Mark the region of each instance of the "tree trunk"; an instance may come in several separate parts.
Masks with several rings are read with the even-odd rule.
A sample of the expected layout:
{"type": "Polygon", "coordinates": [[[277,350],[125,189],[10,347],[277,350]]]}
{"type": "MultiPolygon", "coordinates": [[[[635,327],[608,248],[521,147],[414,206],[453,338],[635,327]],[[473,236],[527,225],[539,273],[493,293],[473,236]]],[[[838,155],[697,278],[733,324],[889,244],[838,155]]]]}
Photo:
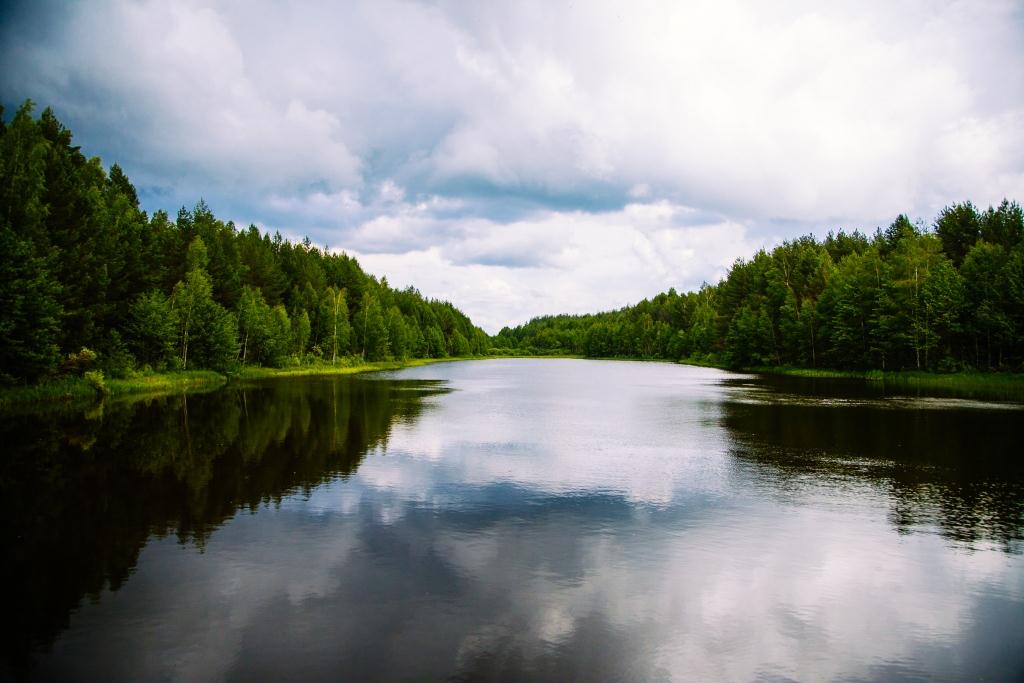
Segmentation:
{"type": "Polygon", "coordinates": [[[336,363],[337,351],[337,337],[338,317],[338,313],[340,302],[341,292],[336,292],[334,298],[333,334],[332,343],[332,364],[336,363]]]}

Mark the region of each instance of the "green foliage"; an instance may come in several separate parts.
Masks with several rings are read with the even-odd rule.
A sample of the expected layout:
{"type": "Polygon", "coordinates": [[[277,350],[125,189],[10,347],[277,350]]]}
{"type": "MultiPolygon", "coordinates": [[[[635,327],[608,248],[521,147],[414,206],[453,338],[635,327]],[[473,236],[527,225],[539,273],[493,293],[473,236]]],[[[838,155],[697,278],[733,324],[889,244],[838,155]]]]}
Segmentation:
{"type": "Polygon", "coordinates": [[[253,359],[258,359],[262,353],[269,315],[269,307],[266,303],[260,289],[246,285],[243,289],[238,306],[237,318],[241,343],[241,360],[243,364],[253,359]]]}
{"type": "Polygon", "coordinates": [[[87,159],[73,143],[71,134],[49,109],[34,120],[32,102],[26,102],[7,124],[0,121],[0,382],[38,381],[57,372],[62,357],[84,346],[99,350],[99,363],[112,377],[128,374],[136,363],[156,369],[226,368],[237,362],[280,365],[303,355],[311,346],[334,363],[358,352],[368,358],[442,356],[456,346],[481,354],[489,345],[489,337],[449,303],[425,299],[416,289],[397,290],[365,273],[352,257],[312,246],[308,239],[298,245],[250,226],[241,232],[232,223],[219,220],[202,199],[190,210],[182,207],[173,220],[161,210],[148,217],[139,207],[137,191],[116,163],[106,172],[98,159],[87,159]]]}
{"type": "Polygon", "coordinates": [[[349,352],[352,335],[352,330],[350,322],[345,290],[337,290],[333,287],[327,287],[320,301],[319,324],[317,338],[322,349],[326,349],[331,362],[336,362],[339,355],[345,355],[349,352]]]}
{"type": "Polygon", "coordinates": [[[219,370],[225,370],[237,356],[238,346],[235,316],[213,300],[211,279],[201,265],[207,262],[205,247],[201,237],[197,237],[190,243],[187,262],[191,267],[184,279],[175,285],[171,299],[171,307],[178,322],[181,365],[181,369],[189,369],[190,352],[194,366],[219,370]]]}
{"type": "Polygon", "coordinates": [[[445,342],[444,335],[439,327],[435,325],[429,328],[426,333],[426,338],[427,356],[433,358],[443,358],[448,356],[445,342]]]}
{"type": "Polygon", "coordinates": [[[136,361],[120,334],[117,330],[110,330],[108,336],[104,341],[100,355],[100,366],[107,376],[118,379],[122,379],[129,375],[135,366],[136,361]]]}
{"type": "Polygon", "coordinates": [[[279,304],[272,308],[267,323],[267,335],[266,339],[268,364],[275,366],[281,366],[288,354],[292,339],[291,321],[283,305],[279,304]]]}
{"type": "Polygon", "coordinates": [[[1015,333],[1009,313],[1007,296],[1014,286],[1007,277],[1013,268],[1007,268],[1010,261],[1005,249],[1001,245],[980,241],[973,245],[964,260],[961,272],[964,280],[966,305],[971,314],[966,323],[967,331],[971,339],[974,352],[974,367],[991,368],[1000,366],[1005,348],[1014,344],[1015,333]]]}
{"type": "Polygon", "coordinates": [[[93,363],[113,377],[129,374],[136,363],[158,369],[228,368],[237,363],[281,366],[309,352],[337,364],[357,354],[367,360],[481,354],[496,346],[516,353],[678,359],[804,368],[948,370],[969,368],[1024,369],[1024,211],[1008,199],[980,213],[969,201],[949,206],[936,218],[931,231],[901,215],[870,238],[859,232],[830,232],[821,243],[809,235],[736,262],[722,281],[685,294],[672,290],[620,310],[581,316],[547,316],[502,331],[492,340],[449,302],[425,299],[416,289],[397,290],[364,272],[352,257],[249,227],[243,230],[216,218],[204,201],[178,211],[173,221],[163,210],[147,216],[129,179],[115,163],[107,172],[98,160],[85,157],[50,109],[35,119],[28,101],[0,129],[0,382],[40,381],[60,371],[61,359],[85,346],[99,351],[93,363]]]}
{"type": "Polygon", "coordinates": [[[93,368],[96,364],[99,355],[94,351],[86,347],[82,347],[78,352],[67,354],[61,364],[60,368],[61,374],[82,376],[87,371],[93,368]]]}
{"type": "Polygon", "coordinates": [[[309,316],[307,312],[303,310],[298,315],[292,316],[292,352],[301,357],[305,352],[310,338],[311,330],[311,324],[309,316]]]}
{"type": "Polygon", "coordinates": [[[1005,199],[997,208],[990,207],[979,216],[980,238],[988,243],[1001,245],[1009,251],[1024,238],[1024,211],[1017,202],[1011,202],[1005,199]]]}
{"type": "Polygon", "coordinates": [[[754,309],[745,304],[732,319],[726,341],[727,352],[726,361],[731,367],[745,367],[770,364],[773,360],[770,350],[773,346],[770,322],[766,314],[760,308],[754,309]]]}
{"type": "Polygon", "coordinates": [[[406,324],[400,311],[397,306],[392,306],[388,314],[387,323],[388,337],[390,345],[390,349],[393,356],[398,359],[403,359],[409,356],[409,337],[406,324]]]}
{"type": "Polygon", "coordinates": [[[975,208],[971,202],[964,202],[943,209],[935,223],[935,230],[942,243],[943,250],[958,268],[975,242],[979,239],[981,232],[980,218],[975,208]]]}
{"type": "Polygon", "coordinates": [[[177,333],[177,321],[170,300],[161,292],[155,290],[140,295],[131,306],[126,331],[126,335],[128,346],[140,363],[156,369],[163,369],[174,355],[177,333]]]}
{"type": "Polygon", "coordinates": [[[47,258],[36,255],[32,244],[20,238],[6,225],[0,225],[0,324],[0,378],[34,380],[53,370],[59,357],[60,319],[63,310],[59,302],[60,286],[53,278],[47,258]]]}
{"type": "Polygon", "coordinates": [[[382,306],[373,295],[368,292],[362,298],[360,310],[355,317],[353,327],[360,344],[362,357],[366,360],[373,361],[384,360],[389,354],[388,328],[382,310],[382,306]]]}
{"type": "Polygon", "coordinates": [[[110,393],[105,381],[105,378],[103,372],[98,370],[92,370],[85,372],[83,376],[88,385],[96,391],[99,395],[105,396],[110,393]]]}
{"type": "Polygon", "coordinates": [[[1024,368],[1024,246],[1021,210],[1016,203],[1006,201],[980,215],[969,202],[944,209],[933,233],[901,215],[870,240],[860,233],[830,233],[822,243],[810,236],[785,242],[769,252],[761,251],[749,260],[738,260],[719,284],[681,295],[673,290],[624,309],[591,315],[541,317],[515,328],[504,328],[491,342],[514,353],[581,354],[593,357],[665,358],[704,362],[720,360],[733,367],[835,368],[852,371],[889,370],[949,371],[966,368],[1010,370],[1024,368]]]}
{"type": "Polygon", "coordinates": [[[462,334],[462,333],[456,330],[453,335],[452,344],[452,355],[459,357],[467,356],[471,354],[471,349],[468,341],[462,334]]]}

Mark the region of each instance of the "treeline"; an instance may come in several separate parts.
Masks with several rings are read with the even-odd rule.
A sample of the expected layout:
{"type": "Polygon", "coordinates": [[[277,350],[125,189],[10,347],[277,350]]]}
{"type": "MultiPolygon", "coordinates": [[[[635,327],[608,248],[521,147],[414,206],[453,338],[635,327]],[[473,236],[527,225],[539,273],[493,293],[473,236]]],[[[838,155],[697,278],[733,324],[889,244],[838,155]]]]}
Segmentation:
{"type": "Polygon", "coordinates": [[[1018,203],[1006,201],[981,212],[968,202],[946,207],[930,227],[912,224],[904,215],[870,237],[859,232],[830,234],[821,242],[810,236],[783,243],[770,252],[760,250],[751,260],[737,260],[723,281],[682,295],[673,290],[617,311],[590,315],[541,317],[515,329],[504,328],[494,339],[494,347],[529,353],[567,353],[598,357],[684,359],[725,364],[732,367],[785,366],[854,369],[955,371],[960,369],[1019,370],[1024,366],[1024,218],[1018,203]]]}
{"type": "Polygon", "coordinates": [[[49,108],[36,120],[27,101],[8,122],[0,108],[0,382],[30,381],[95,365],[116,376],[138,368],[207,368],[223,370],[239,363],[277,365],[317,360],[339,361],[355,355],[366,360],[477,354],[487,350],[490,338],[449,302],[425,299],[416,289],[395,290],[362,270],[354,258],[315,247],[307,240],[300,244],[217,219],[204,201],[172,218],[160,210],[149,216],[140,208],[135,188],[116,164],[107,173],[97,158],[86,158],[49,108]]]}

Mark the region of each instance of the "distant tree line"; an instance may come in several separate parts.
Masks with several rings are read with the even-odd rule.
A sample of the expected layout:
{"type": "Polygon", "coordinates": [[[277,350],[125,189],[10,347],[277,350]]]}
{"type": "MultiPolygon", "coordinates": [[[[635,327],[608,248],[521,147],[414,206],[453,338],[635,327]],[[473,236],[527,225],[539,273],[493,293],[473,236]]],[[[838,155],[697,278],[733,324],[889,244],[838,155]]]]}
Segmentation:
{"type": "Polygon", "coordinates": [[[1004,200],[998,207],[980,211],[968,201],[945,208],[930,227],[913,224],[904,214],[869,238],[861,232],[830,234],[821,242],[810,236],[785,242],[770,252],[761,250],[750,260],[737,260],[723,281],[682,295],[673,290],[621,310],[590,315],[540,317],[516,328],[503,328],[493,341],[495,347],[530,353],[568,353],[588,356],[702,360],[735,367],[786,366],[868,370],[918,369],[943,372],[961,369],[1020,370],[1024,365],[1024,219],[1019,204],[1004,200]]]}
{"type": "Polygon", "coordinates": [[[355,355],[365,360],[479,354],[489,348],[489,337],[449,302],[425,299],[416,289],[398,290],[364,272],[354,258],[313,246],[308,239],[298,245],[250,226],[243,230],[216,218],[202,200],[191,210],[181,209],[174,220],[160,210],[150,216],[141,210],[135,188],[116,163],[107,172],[97,158],[87,158],[72,142],[72,136],[48,108],[35,120],[31,101],[25,103],[8,123],[0,108],[0,382],[29,381],[95,364],[114,375],[140,368],[207,368],[223,370],[237,364],[279,365],[315,360],[338,361],[355,355]]]}

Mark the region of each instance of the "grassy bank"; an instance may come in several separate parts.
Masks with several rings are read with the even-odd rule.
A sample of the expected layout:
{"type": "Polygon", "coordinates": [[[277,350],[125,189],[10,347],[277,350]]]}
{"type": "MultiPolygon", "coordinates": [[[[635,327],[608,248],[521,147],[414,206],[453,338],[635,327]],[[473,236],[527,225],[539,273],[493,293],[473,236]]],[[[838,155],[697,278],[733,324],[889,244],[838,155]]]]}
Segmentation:
{"type": "Polygon", "coordinates": [[[166,373],[157,373],[142,375],[121,379],[109,379],[105,381],[111,395],[184,393],[201,389],[212,389],[223,385],[227,381],[225,375],[209,370],[195,370],[166,373]]]}
{"type": "Polygon", "coordinates": [[[222,385],[227,381],[224,375],[209,370],[195,370],[163,373],[141,374],[121,379],[104,379],[100,385],[83,377],[65,377],[33,385],[0,388],[0,410],[39,403],[72,402],[83,402],[92,401],[102,396],[174,394],[206,389],[212,389],[222,385]]]}
{"type": "Polygon", "coordinates": [[[649,358],[610,357],[606,358],[567,354],[503,353],[492,358],[572,358],[576,359],[674,363],[739,372],[823,379],[850,379],[917,388],[924,390],[948,390],[956,392],[995,392],[999,393],[1014,392],[1024,397],[1024,373],[976,372],[936,373],[920,371],[849,371],[830,369],[777,366],[763,366],[739,368],[732,368],[710,356],[699,358],[688,358],[677,361],[649,358]]]}
{"type": "MultiPolygon", "coordinates": [[[[558,355],[503,354],[492,356],[456,357],[437,359],[411,359],[400,361],[323,363],[277,368],[247,366],[226,375],[207,370],[199,370],[141,374],[122,379],[105,379],[102,387],[82,377],[66,377],[30,386],[0,388],[0,411],[30,408],[34,405],[93,402],[102,397],[143,397],[169,395],[213,390],[231,381],[244,381],[294,377],[350,375],[371,372],[390,371],[442,362],[507,358],[583,358],[575,355],[558,355]]],[[[854,379],[910,390],[934,391],[972,396],[1024,400],[1024,373],[965,372],[944,374],[909,371],[886,372],[876,371],[848,371],[768,366],[741,369],[746,372],[816,379],[854,379]]],[[[688,359],[679,362],[690,365],[729,369],[708,359],[688,359]]],[[[639,360],[617,358],[608,360],[639,360]]]]}
{"type": "Polygon", "coordinates": [[[935,373],[920,371],[893,371],[885,372],[877,370],[863,371],[843,371],[841,370],[764,366],[760,367],[744,368],[746,372],[815,378],[847,378],[871,381],[925,384],[936,387],[975,386],[1024,386],[1024,374],[1018,373],[984,372],[968,371],[949,373],[935,373]]]}
{"type": "Polygon", "coordinates": [[[923,391],[980,398],[1007,399],[1024,402],[1024,373],[1010,373],[966,371],[953,373],[934,373],[919,371],[849,371],[768,366],[762,367],[745,368],[744,372],[749,372],[815,379],[852,379],[875,383],[883,387],[914,392],[923,391]]]}
{"type": "Polygon", "coordinates": [[[473,357],[453,357],[440,359],[410,359],[403,361],[393,361],[303,365],[283,368],[272,368],[247,366],[226,375],[208,370],[177,371],[140,374],[121,379],[104,379],[100,385],[83,377],[64,377],[33,385],[0,388],[0,410],[27,407],[37,404],[72,403],[88,403],[104,397],[109,398],[171,395],[216,389],[230,381],[241,380],[256,380],[287,377],[347,375],[370,372],[395,370],[441,362],[448,362],[473,359],[473,357]]]}
{"type": "Polygon", "coordinates": [[[10,404],[54,401],[70,401],[82,399],[92,399],[104,394],[111,396],[135,394],[171,394],[218,387],[226,383],[226,377],[219,373],[207,370],[194,370],[162,373],[141,374],[121,379],[104,379],[105,391],[82,377],[66,377],[36,385],[0,389],[0,408],[10,404]]]}
{"type": "Polygon", "coordinates": [[[468,356],[466,357],[430,358],[418,358],[399,361],[359,362],[352,364],[341,363],[335,364],[313,364],[279,368],[247,366],[230,375],[231,380],[254,380],[287,377],[349,375],[370,372],[389,371],[438,363],[486,359],[486,356],[468,356]]]}

